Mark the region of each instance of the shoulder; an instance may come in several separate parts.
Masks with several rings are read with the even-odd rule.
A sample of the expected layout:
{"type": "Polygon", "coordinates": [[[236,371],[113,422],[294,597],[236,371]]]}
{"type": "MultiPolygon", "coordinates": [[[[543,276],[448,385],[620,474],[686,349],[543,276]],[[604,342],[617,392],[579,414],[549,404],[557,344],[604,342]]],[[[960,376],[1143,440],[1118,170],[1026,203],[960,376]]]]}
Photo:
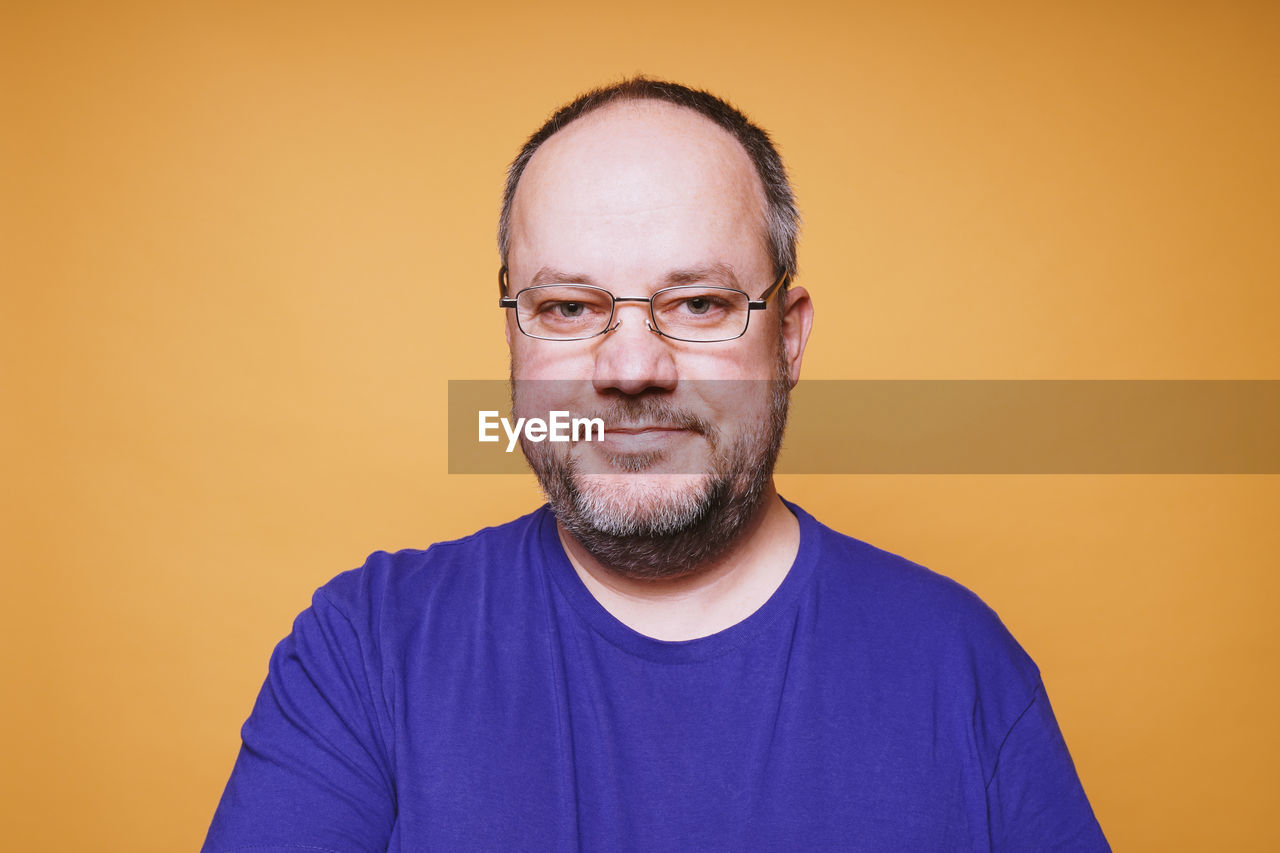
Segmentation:
{"type": "Polygon", "coordinates": [[[943,574],[906,558],[830,528],[805,514],[801,525],[820,542],[817,571],[820,593],[839,607],[850,622],[856,624],[863,641],[876,643],[904,658],[919,658],[919,665],[966,673],[981,671],[992,677],[1001,676],[1018,684],[1016,692],[1030,696],[1040,678],[1037,666],[1006,628],[996,612],[973,591],[943,574]]]}
{"type": "Polygon", "coordinates": [[[819,576],[822,581],[855,597],[861,609],[880,614],[885,618],[910,622],[927,620],[936,626],[970,622],[975,629],[993,628],[1000,620],[977,594],[945,575],[902,556],[830,528],[795,506],[804,535],[816,539],[819,576]]]}
{"type": "Polygon", "coordinates": [[[939,695],[948,697],[947,707],[960,716],[956,723],[970,729],[981,752],[990,763],[1008,731],[1035,700],[1042,688],[1040,670],[994,612],[978,595],[952,579],[908,559],[833,530],[809,518],[811,534],[820,539],[815,595],[826,614],[824,636],[851,657],[863,659],[876,689],[898,698],[909,697],[921,707],[930,707],[939,695]]]}
{"type": "Polygon", "coordinates": [[[312,606],[336,609],[360,630],[374,631],[385,638],[387,631],[412,627],[434,612],[437,620],[456,612],[460,621],[490,598],[515,595],[514,590],[533,581],[531,568],[540,562],[540,528],[547,511],[544,507],[514,521],[485,528],[461,539],[436,543],[427,548],[372,552],[362,566],[337,575],[316,591],[312,606]]]}

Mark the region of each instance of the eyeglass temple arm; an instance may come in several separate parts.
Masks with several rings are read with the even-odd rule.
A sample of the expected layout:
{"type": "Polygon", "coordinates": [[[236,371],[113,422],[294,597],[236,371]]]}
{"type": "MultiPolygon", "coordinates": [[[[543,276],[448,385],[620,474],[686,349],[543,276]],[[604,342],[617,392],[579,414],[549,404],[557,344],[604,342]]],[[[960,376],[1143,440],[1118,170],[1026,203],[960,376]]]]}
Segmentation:
{"type": "Polygon", "coordinates": [[[763,293],[757,299],[748,301],[748,310],[761,310],[765,308],[770,298],[788,283],[790,275],[789,272],[783,272],[781,276],[763,293]]]}

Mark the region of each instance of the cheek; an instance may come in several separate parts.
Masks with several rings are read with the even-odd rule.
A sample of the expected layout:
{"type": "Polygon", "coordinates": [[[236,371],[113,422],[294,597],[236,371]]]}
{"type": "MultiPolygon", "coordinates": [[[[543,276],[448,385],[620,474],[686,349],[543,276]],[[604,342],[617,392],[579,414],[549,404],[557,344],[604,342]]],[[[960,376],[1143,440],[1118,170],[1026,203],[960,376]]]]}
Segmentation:
{"type": "Polygon", "coordinates": [[[719,377],[683,382],[688,395],[685,399],[704,417],[717,427],[723,436],[731,436],[753,428],[767,418],[770,394],[774,381],[770,379],[741,376],[731,377],[719,377]]]}
{"type": "Polygon", "coordinates": [[[510,351],[512,375],[518,379],[582,381],[590,379],[593,362],[590,351],[570,343],[537,341],[526,336],[514,329],[510,351]]]}
{"type": "Polygon", "coordinates": [[[676,357],[681,378],[703,381],[726,380],[767,380],[775,377],[779,360],[779,338],[777,324],[762,324],[757,328],[754,321],[746,336],[730,344],[691,344],[676,357]]]}

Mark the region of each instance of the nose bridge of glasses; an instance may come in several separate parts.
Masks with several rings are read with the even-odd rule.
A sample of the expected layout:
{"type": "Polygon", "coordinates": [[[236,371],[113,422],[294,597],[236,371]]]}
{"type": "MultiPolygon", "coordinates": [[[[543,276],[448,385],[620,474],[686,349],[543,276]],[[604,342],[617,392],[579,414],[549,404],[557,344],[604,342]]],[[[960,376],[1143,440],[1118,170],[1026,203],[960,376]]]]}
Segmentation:
{"type": "Polygon", "coordinates": [[[653,320],[652,303],[652,297],[635,297],[613,296],[614,307],[612,324],[605,332],[611,332],[617,329],[622,323],[620,312],[623,303],[641,303],[635,307],[643,309],[645,315],[645,325],[648,331],[661,335],[653,320]]]}

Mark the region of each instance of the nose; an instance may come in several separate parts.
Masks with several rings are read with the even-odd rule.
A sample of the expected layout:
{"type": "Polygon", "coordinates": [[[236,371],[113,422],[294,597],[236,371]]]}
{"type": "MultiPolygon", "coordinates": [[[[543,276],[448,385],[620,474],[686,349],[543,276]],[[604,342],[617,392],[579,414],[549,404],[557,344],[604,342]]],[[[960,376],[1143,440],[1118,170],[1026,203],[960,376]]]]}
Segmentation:
{"type": "Polygon", "coordinates": [[[635,395],[657,391],[668,392],[676,389],[677,371],[672,349],[667,340],[652,330],[647,304],[618,303],[615,310],[614,329],[600,338],[596,349],[593,377],[593,384],[597,393],[616,393],[635,395]]]}

